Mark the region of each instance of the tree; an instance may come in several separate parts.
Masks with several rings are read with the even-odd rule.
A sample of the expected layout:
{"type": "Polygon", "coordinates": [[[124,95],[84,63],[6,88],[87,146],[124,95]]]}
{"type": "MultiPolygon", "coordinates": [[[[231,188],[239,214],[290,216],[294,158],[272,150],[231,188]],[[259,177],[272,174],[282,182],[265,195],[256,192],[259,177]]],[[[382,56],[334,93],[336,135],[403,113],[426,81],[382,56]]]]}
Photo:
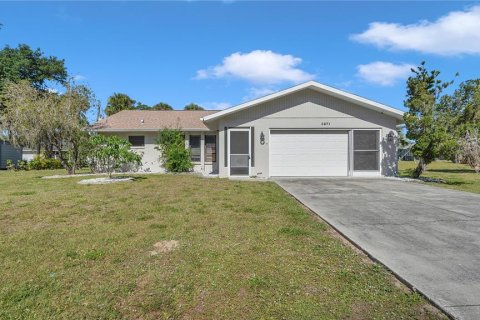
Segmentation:
{"type": "Polygon", "coordinates": [[[17,83],[11,82],[6,84],[2,98],[2,102],[5,106],[1,121],[10,135],[12,143],[16,146],[34,148],[39,146],[46,149],[52,146],[59,152],[59,158],[63,166],[69,174],[74,174],[80,163],[85,142],[88,138],[86,113],[97,103],[90,89],[84,86],[66,83],[64,89],[64,93],[60,94],[36,89],[26,79],[17,83]]]}
{"type": "Polygon", "coordinates": [[[166,170],[170,172],[189,172],[193,167],[190,152],[185,146],[185,138],[183,132],[178,129],[171,129],[167,128],[160,131],[158,139],[156,141],[157,145],[156,149],[161,152],[163,164],[166,170]]]}
{"type": "Polygon", "coordinates": [[[460,151],[462,162],[468,165],[474,169],[478,175],[480,172],[480,139],[479,132],[480,131],[476,130],[471,133],[467,131],[464,137],[460,138],[460,151]]]}
{"type": "Polygon", "coordinates": [[[438,79],[440,72],[436,70],[428,71],[425,67],[425,62],[422,62],[416,69],[412,69],[414,75],[409,77],[407,81],[407,98],[404,105],[409,109],[404,115],[405,124],[407,129],[407,138],[414,141],[415,145],[411,148],[414,155],[419,158],[419,164],[412,174],[416,178],[420,176],[426,168],[428,164],[435,160],[449,144],[455,143],[454,138],[449,131],[444,115],[444,111],[440,102],[443,90],[449,86],[452,82],[444,82],[438,79]]]}
{"type": "Polygon", "coordinates": [[[184,110],[204,110],[204,108],[194,103],[191,103],[187,105],[184,108],[184,110]]]}
{"type": "Polygon", "coordinates": [[[173,110],[173,107],[168,104],[163,102],[160,102],[158,103],[153,106],[152,105],[152,110],[173,110]]]}
{"type": "Polygon", "coordinates": [[[151,110],[151,107],[147,105],[140,102],[137,102],[134,108],[136,110],[151,110]]]}
{"type": "Polygon", "coordinates": [[[136,109],[136,101],[130,98],[127,94],[119,93],[114,93],[113,95],[108,98],[107,105],[105,109],[105,112],[107,116],[109,116],[119,112],[123,110],[132,110],[136,109]]]}
{"type": "Polygon", "coordinates": [[[460,84],[458,89],[454,93],[451,99],[452,106],[451,108],[456,116],[456,121],[455,126],[459,131],[459,136],[464,136],[470,130],[480,130],[480,79],[475,79],[473,80],[468,80],[460,84]]]}
{"type": "Polygon", "coordinates": [[[114,135],[110,136],[98,135],[94,135],[90,137],[90,158],[92,162],[91,167],[94,171],[107,172],[110,178],[111,178],[114,171],[122,168],[122,166],[131,165],[140,165],[142,157],[138,154],[131,150],[131,144],[125,139],[114,135]]]}
{"type": "Polygon", "coordinates": [[[32,50],[27,44],[21,44],[16,48],[12,48],[6,45],[0,52],[0,95],[6,83],[11,82],[17,82],[21,80],[28,80],[32,86],[37,89],[45,89],[46,81],[53,81],[61,84],[65,84],[67,79],[67,71],[63,60],[57,58],[52,56],[46,57],[40,49],[32,50]]]}

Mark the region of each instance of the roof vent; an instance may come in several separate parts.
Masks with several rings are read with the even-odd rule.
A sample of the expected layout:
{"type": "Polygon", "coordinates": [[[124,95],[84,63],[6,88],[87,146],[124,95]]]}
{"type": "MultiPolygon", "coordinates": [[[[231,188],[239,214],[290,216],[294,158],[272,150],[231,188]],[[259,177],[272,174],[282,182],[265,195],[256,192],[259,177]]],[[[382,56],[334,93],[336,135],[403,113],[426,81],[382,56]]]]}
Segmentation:
{"type": "Polygon", "coordinates": [[[144,123],[144,119],[142,119],[139,121],[143,124],[144,123]]]}

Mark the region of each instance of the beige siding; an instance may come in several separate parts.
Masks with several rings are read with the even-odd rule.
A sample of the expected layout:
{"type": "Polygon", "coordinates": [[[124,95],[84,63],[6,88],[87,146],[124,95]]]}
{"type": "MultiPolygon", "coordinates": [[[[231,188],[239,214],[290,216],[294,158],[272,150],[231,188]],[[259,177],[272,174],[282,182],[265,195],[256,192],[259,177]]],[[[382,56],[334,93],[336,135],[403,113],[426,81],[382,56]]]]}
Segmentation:
{"type": "Polygon", "coordinates": [[[381,129],[381,174],[386,175],[393,175],[396,171],[396,143],[387,141],[387,135],[391,132],[396,135],[396,120],[391,117],[334,97],[308,89],[306,89],[250,108],[225,117],[209,124],[210,129],[219,129],[219,172],[221,176],[228,176],[228,171],[224,164],[225,134],[224,127],[254,127],[254,158],[255,165],[251,171],[252,176],[269,177],[269,133],[271,129],[357,129],[381,129]],[[260,145],[260,135],[262,131],[265,136],[265,145],[260,145]]]}
{"type": "MultiPolygon", "coordinates": [[[[116,135],[124,138],[128,140],[128,136],[145,136],[145,147],[133,147],[132,149],[136,152],[142,155],[142,165],[139,171],[152,172],[156,172],[163,173],[165,170],[162,165],[161,153],[156,148],[156,141],[158,137],[158,132],[134,131],[124,131],[120,132],[99,132],[100,134],[109,135],[116,135]]],[[[218,161],[213,163],[211,162],[207,163],[199,162],[194,164],[194,171],[199,173],[210,174],[218,173],[218,161]]],[[[201,145],[202,159],[204,159],[204,134],[217,134],[214,132],[185,132],[186,142],[186,147],[188,147],[188,137],[190,134],[201,135],[201,145]]],[[[217,159],[219,156],[217,153],[217,159]]]]}

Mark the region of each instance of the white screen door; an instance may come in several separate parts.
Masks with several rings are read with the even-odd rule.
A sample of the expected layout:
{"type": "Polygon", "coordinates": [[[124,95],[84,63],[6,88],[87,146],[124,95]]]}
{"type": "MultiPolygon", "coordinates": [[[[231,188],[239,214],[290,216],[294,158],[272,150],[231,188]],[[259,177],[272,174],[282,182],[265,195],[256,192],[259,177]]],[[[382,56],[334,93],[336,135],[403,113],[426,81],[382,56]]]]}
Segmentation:
{"type": "Polygon", "coordinates": [[[229,174],[232,176],[249,176],[250,166],[250,128],[243,128],[241,129],[229,129],[229,174]]]}

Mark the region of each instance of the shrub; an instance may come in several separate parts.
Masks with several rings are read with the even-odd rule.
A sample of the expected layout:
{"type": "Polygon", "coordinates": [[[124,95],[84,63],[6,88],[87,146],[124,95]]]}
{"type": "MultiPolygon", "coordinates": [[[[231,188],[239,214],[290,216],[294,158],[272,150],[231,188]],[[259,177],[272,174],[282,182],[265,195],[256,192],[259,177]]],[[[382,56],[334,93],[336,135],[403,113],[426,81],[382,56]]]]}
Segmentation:
{"type": "Polygon", "coordinates": [[[6,161],[6,169],[10,171],[12,171],[16,170],[16,167],[13,161],[14,160],[8,159],[6,161]]]}
{"type": "Polygon", "coordinates": [[[63,167],[60,160],[52,158],[48,158],[42,153],[37,155],[36,155],[33,160],[31,160],[28,164],[28,168],[31,170],[46,170],[59,169],[63,168],[63,167]]]}
{"type": "Polygon", "coordinates": [[[130,165],[140,165],[142,157],[138,154],[131,150],[131,144],[125,139],[115,135],[111,136],[98,135],[90,136],[90,151],[91,169],[95,172],[107,172],[110,178],[113,172],[119,169],[123,166],[130,165]]]}
{"type": "Polygon", "coordinates": [[[22,170],[27,171],[29,170],[29,165],[27,161],[21,160],[19,160],[17,166],[18,170],[22,170]]]}
{"type": "Polygon", "coordinates": [[[158,139],[156,141],[157,145],[156,149],[161,151],[163,164],[166,170],[170,172],[189,172],[193,167],[189,150],[185,148],[185,141],[184,134],[178,129],[171,129],[167,128],[160,131],[158,139]]]}

